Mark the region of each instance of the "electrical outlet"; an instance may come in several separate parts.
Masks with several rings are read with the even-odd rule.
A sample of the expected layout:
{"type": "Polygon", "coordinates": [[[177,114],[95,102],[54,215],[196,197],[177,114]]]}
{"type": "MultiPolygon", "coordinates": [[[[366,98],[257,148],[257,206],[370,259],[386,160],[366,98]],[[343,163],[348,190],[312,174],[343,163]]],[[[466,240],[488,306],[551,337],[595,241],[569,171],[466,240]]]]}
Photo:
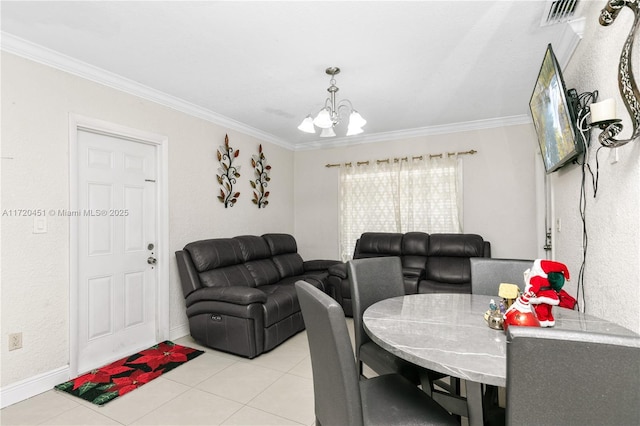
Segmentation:
{"type": "Polygon", "coordinates": [[[20,332],[18,333],[13,333],[9,334],[9,338],[8,349],[10,351],[22,348],[22,333],[20,332]]]}

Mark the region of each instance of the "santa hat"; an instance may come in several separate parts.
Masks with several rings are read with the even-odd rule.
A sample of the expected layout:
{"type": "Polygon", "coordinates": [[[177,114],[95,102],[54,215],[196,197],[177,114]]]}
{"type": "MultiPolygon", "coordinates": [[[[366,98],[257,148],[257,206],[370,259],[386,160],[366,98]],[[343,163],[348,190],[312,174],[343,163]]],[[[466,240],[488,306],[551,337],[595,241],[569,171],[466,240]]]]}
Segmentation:
{"type": "Polygon", "coordinates": [[[527,289],[530,289],[533,293],[537,293],[542,287],[550,287],[558,292],[563,286],[565,281],[570,279],[569,271],[566,265],[562,263],[543,259],[536,259],[532,267],[528,272],[528,284],[527,289]]]}

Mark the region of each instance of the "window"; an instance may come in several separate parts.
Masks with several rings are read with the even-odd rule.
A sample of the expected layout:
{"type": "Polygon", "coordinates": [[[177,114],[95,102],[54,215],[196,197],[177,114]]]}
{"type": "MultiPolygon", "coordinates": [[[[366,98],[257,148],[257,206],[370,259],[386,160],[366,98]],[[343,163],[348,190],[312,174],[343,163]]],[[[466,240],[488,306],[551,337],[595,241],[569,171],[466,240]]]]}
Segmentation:
{"type": "Polygon", "coordinates": [[[340,253],[343,260],[351,259],[357,238],[364,232],[401,232],[420,231],[430,233],[461,232],[462,196],[461,182],[462,170],[461,160],[456,156],[445,158],[431,158],[427,155],[425,160],[419,159],[389,163],[372,162],[368,164],[342,168],[340,176],[340,214],[341,236],[340,253]]]}

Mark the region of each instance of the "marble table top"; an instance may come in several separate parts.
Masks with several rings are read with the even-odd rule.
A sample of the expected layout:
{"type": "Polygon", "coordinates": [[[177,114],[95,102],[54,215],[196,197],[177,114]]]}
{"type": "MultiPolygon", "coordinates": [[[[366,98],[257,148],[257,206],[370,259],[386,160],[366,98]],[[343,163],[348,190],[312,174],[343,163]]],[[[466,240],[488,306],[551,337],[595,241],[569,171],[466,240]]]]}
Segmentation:
{"type": "MultiPolygon", "coordinates": [[[[490,296],[462,294],[415,294],[383,300],[369,307],[362,316],[365,330],[375,343],[399,357],[426,368],[466,380],[504,387],[506,383],[506,335],[504,331],[489,328],[483,316],[489,307],[490,296]]],[[[618,335],[636,335],[632,331],[611,322],[576,311],[555,307],[553,311],[556,321],[555,329],[580,330],[618,335]]]]}

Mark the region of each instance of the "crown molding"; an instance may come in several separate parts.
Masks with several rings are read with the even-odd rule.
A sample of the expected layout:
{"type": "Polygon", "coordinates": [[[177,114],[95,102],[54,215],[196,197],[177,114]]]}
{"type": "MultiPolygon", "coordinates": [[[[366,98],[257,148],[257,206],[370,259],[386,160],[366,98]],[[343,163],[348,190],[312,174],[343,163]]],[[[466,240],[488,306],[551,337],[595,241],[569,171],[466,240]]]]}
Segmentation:
{"type": "Polygon", "coordinates": [[[528,124],[532,123],[532,118],[528,115],[513,116],[440,125],[389,132],[377,133],[369,135],[354,136],[328,139],[321,139],[296,145],[296,151],[341,147],[370,143],[389,141],[436,135],[480,130],[517,125],[528,124]]]}
{"type": "Polygon", "coordinates": [[[28,41],[5,32],[0,32],[1,49],[7,52],[118,90],[156,103],[229,129],[234,130],[292,151],[299,151],[348,146],[370,143],[389,141],[442,134],[477,130],[530,123],[532,118],[525,115],[433,126],[372,134],[328,139],[322,139],[301,143],[292,143],[227,117],[121,76],[28,41]]]}
{"type": "Polygon", "coordinates": [[[275,136],[176,97],[154,89],[100,68],[96,67],[63,54],[28,41],[5,32],[0,32],[1,50],[60,70],[109,87],[153,102],[213,123],[229,129],[234,130],[287,149],[294,150],[294,145],[275,136]]]}

